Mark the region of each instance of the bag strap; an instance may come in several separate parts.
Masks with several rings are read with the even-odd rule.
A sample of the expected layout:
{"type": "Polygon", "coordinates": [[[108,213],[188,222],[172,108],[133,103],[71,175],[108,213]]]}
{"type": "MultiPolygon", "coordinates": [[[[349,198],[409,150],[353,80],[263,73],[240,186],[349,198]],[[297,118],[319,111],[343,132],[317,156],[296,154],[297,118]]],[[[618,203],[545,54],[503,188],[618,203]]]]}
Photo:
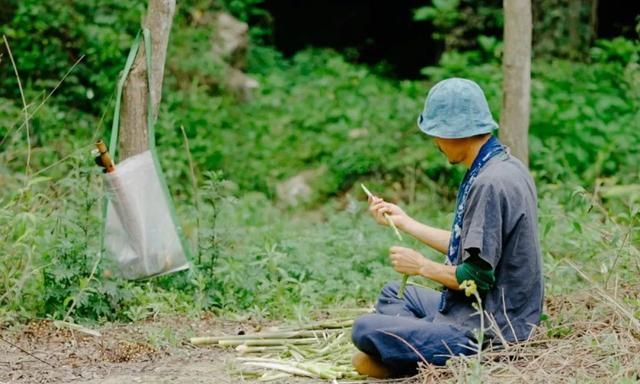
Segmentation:
{"type": "MultiPolygon", "coordinates": [[[[112,154],[112,159],[116,159],[119,129],[120,110],[124,85],[133,65],[142,40],[144,44],[147,70],[148,91],[147,110],[147,119],[148,143],[157,174],[160,179],[162,188],[167,200],[172,221],[176,227],[181,245],[186,258],[189,260],[193,259],[191,249],[188,244],[180,226],[178,224],[176,211],[171,198],[165,177],[156,152],[155,131],[155,120],[153,116],[152,100],[151,95],[152,73],[151,41],[149,29],[143,28],[138,33],[132,45],[120,78],[117,85],[116,104],[114,110],[114,114],[109,149],[112,154]]],[[[103,207],[103,217],[106,221],[107,214],[108,202],[105,195],[103,207]]],[[[105,248],[104,244],[105,236],[105,227],[103,225],[100,256],[105,248]]]]}
{"type": "Polygon", "coordinates": [[[117,90],[116,97],[109,149],[114,160],[116,159],[116,153],[117,153],[121,104],[124,85],[129,75],[137,54],[142,40],[144,44],[147,72],[148,89],[147,112],[147,127],[148,133],[149,149],[155,149],[155,132],[151,94],[152,74],[151,42],[150,33],[147,28],[144,28],[138,32],[129,52],[125,65],[117,85],[117,90]]]}

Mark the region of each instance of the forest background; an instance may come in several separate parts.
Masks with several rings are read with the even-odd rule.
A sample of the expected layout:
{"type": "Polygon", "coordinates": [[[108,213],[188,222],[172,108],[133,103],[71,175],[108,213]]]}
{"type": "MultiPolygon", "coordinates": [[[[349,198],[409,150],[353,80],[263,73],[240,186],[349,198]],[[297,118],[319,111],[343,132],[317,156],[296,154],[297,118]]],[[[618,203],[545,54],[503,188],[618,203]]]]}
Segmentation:
{"type": "MultiPolygon", "coordinates": [[[[102,324],[110,321],[135,322],[166,315],[194,316],[208,311],[225,318],[264,320],[305,320],[322,310],[370,306],[385,281],[399,279],[387,262],[387,250],[394,242],[393,234],[378,228],[368,216],[360,182],[423,221],[444,228],[450,226],[455,195],[464,171],[450,165],[415,125],[428,88],[437,81],[454,76],[471,78],[483,87],[496,120],[500,117],[502,96],[502,1],[440,0],[396,3],[356,1],[305,2],[248,0],[199,0],[178,3],[169,42],[162,100],[156,128],[158,149],[181,224],[194,252],[191,270],[138,283],[111,276],[108,260],[99,260],[102,192],[101,174],[90,153],[96,139],[109,137],[117,78],[146,8],[146,0],[70,1],[0,0],[0,33],[7,38],[0,51],[0,324],[5,327],[40,318],[102,324]],[[224,58],[217,42],[221,11],[246,24],[246,45],[224,58]],[[10,48],[20,77],[15,74],[6,46],[10,48]]],[[[534,2],[533,49],[529,146],[531,171],[537,184],[548,303],[543,322],[548,337],[567,338],[583,334],[582,322],[613,317],[634,329],[640,317],[640,75],[639,6],[586,0],[543,0],[534,2]],[[596,290],[610,298],[591,305],[583,295],[596,290]],[[562,301],[583,304],[561,306],[562,301]]],[[[606,355],[617,348],[610,329],[597,344],[606,355]]],[[[442,257],[422,247],[423,254],[438,260],[442,257]]]]}

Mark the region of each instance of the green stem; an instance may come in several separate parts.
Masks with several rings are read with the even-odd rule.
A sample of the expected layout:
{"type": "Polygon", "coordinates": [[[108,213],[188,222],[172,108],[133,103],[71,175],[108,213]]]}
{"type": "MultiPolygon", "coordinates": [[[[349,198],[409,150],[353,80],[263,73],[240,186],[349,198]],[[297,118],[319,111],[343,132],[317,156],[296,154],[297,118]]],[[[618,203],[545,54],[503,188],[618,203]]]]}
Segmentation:
{"type": "Polygon", "coordinates": [[[354,321],[353,318],[346,318],[342,319],[334,319],[326,320],[304,325],[294,325],[279,327],[270,328],[270,330],[275,332],[280,331],[291,331],[314,330],[321,330],[325,331],[328,329],[341,329],[350,328],[353,324],[354,321]]]}
{"type": "Polygon", "coordinates": [[[237,346],[243,344],[249,346],[272,346],[294,344],[313,344],[318,342],[318,338],[302,338],[300,339],[271,339],[235,340],[223,339],[218,341],[218,344],[222,346],[237,346]]]}
{"type": "Polygon", "coordinates": [[[409,275],[405,274],[404,273],[403,278],[399,289],[398,296],[399,299],[403,299],[404,295],[404,292],[408,281],[409,275]]]}
{"type": "MultiPolygon", "coordinates": [[[[393,230],[395,234],[400,241],[403,241],[402,235],[393,221],[387,213],[383,213],[383,217],[384,217],[388,224],[393,230]]],[[[398,298],[402,299],[404,294],[404,290],[406,286],[409,276],[405,274],[403,277],[402,283],[400,287],[399,294],[398,298]]],[[[361,187],[367,195],[369,197],[374,198],[373,194],[361,183],[361,187]]]]}
{"type": "Polygon", "coordinates": [[[232,340],[240,340],[275,339],[291,339],[315,337],[316,338],[324,338],[331,334],[339,333],[344,331],[344,329],[325,329],[323,330],[311,330],[272,332],[268,332],[244,335],[203,337],[194,337],[190,339],[191,343],[198,346],[212,344],[216,344],[223,340],[231,341],[232,340]]]}

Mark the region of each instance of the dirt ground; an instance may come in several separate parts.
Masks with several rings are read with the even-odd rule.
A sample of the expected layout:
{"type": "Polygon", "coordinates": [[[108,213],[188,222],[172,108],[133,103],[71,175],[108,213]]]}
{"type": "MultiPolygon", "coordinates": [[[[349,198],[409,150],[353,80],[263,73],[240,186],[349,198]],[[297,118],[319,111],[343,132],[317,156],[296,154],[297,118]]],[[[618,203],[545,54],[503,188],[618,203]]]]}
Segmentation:
{"type": "Polygon", "coordinates": [[[107,325],[93,329],[101,334],[93,336],[81,331],[59,326],[48,320],[34,321],[28,324],[0,330],[0,383],[85,383],[89,384],[142,383],[226,383],[249,382],[231,373],[234,353],[212,348],[196,348],[188,343],[188,338],[196,335],[219,334],[235,334],[255,331],[258,325],[238,322],[225,322],[208,316],[197,319],[168,318],[129,325],[107,325]],[[19,349],[29,352],[31,356],[19,349]]]}
{"type": "MultiPolygon", "coordinates": [[[[167,317],[130,324],[108,324],[88,330],[73,329],[68,326],[58,326],[49,320],[38,320],[8,328],[0,328],[0,383],[87,383],[96,384],[137,383],[217,383],[256,383],[256,380],[246,379],[234,373],[235,352],[214,348],[198,348],[189,343],[189,338],[194,336],[253,333],[273,324],[263,324],[253,321],[224,321],[209,314],[201,317],[167,317]]],[[[582,291],[569,297],[547,297],[546,308],[550,320],[543,324],[530,342],[504,349],[484,353],[483,382],[518,383],[524,382],[541,383],[551,382],[566,383],[586,382],[619,383],[640,382],[640,339],[636,317],[625,308],[627,302],[624,298],[637,302],[640,289],[635,286],[621,288],[616,296],[611,296],[603,290],[582,291]]],[[[423,373],[422,379],[414,377],[393,381],[402,384],[434,383],[455,379],[451,372],[470,375],[474,366],[451,360],[455,364],[437,369],[432,367],[423,373]]],[[[311,384],[319,381],[301,378],[286,378],[274,383],[311,384]]],[[[378,382],[372,380],[357,383],[378,382]]]]}

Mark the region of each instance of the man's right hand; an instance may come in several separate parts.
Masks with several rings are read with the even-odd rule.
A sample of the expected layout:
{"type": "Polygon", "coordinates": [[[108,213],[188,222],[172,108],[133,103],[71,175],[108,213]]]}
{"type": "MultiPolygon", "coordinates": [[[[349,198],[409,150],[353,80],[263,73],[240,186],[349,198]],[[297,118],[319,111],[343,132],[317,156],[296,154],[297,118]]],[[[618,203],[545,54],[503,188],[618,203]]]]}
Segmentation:
{"type": "Polygon", "coordinates": [[[400,207],[394,204],[386,202],[382,199],[374,196],[368,198],[369,207],[369,211],[376,221],[378,223],[382,225],[388,225],[388,222],[383,215],[386,213],[396,226],[402,229],[410,218],[400,207]]]}

